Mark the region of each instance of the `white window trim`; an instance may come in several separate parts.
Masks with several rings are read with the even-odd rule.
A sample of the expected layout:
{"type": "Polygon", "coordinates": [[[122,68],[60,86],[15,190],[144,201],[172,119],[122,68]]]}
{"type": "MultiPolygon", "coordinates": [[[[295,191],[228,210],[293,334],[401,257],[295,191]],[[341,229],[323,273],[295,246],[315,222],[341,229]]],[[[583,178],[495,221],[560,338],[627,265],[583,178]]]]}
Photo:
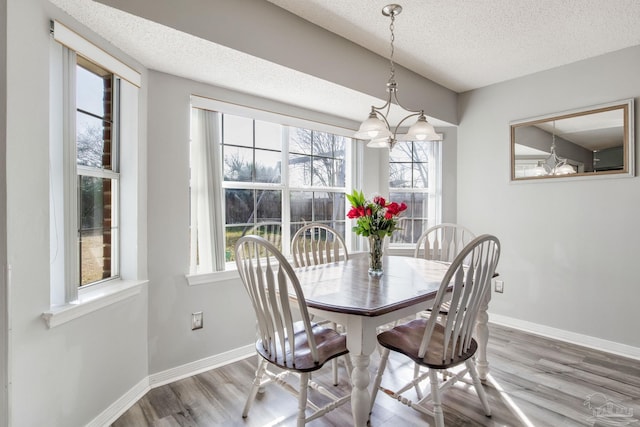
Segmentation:
{"type": "Polygon", "coordinates": [[[149,284],[147,280],[134,281],[114,280],[93,286],[80,294],[76,302],[53,307],[42,314],[42,318],[49,329],[56,327],[91,313],[100,309],[135,296],[141,293],[143,286],[149,284]]]}
{"type": "Polygon", "coordinates": [[[51,164],[53,224],[52,250],[54,259],[59,256],[63,257],[64,273],[52,275],[51,307],[41,315],[48,328],[53,328],[113,304],[139,295],[148,282],[141,264],[140,251],[146,251],[146,244],[139,245],[143,224],[140,217],[139,197],[144,196],[141,186],[143,182],[138,169],[142,166],[140,157],[138,89],[141,85],[140,74],[58,22],[53,25],[55,41],[68,48],[54,47],[53,52],[67,52],[60,62],[54,61],[52,67],[70,67],[65,72],[53,71],[52,78],[61,82],[61,88],[56,88],[56,84],[52,84],[51,144],[63,146],[62,150],[53,150],[51,164]],[[126,217],[131,219],[125,236],[120,238],[120,277],[115,277],[85,288],[78,289],[78,282],[77,273],[74,245],[65,242],[73,242],[77,238],[73,229],[70,234],[63,231],[76,226],[74,218],[77,210],[77,198],[75,193],[78,168],[75,163],[75,143],[64,143],[75,140],[75,112],[67,115],[69,121],[56,126],[63,118],[59,112],[61,103],[67,107],[75,96],[75,78],[76,56],[72,49],[76,50],[87,59],[100,65],[122,78],[121,101],[128,104],[120,109],[120,141],[125,144],[119,151],[130,158],[120,159],[122,175],[108,171],[90,172],[86,175],[115,177],[123,185],[124,180],[127,184],[120,189],[120,205],[126,209],[120,211],[120,219],[126,217]],[[54,188],[62,189],[61,200],[56,201],[54,188]],[[63,212],[56,213],[56,206],[60,207],[63,212]],[[62,214],[63,218],[54,218],[62,214]],[[126,265],[121,263],[126,258],[126,265]]]}
{"type": "Polygon", "coordinates": [[[126,80],[137,87],[141,87],[141,75],[135,70],[92,43],[82,36],[57,21],[53,21],[53,35],[55,40],[66,47],[117,75],[126,80]]]}

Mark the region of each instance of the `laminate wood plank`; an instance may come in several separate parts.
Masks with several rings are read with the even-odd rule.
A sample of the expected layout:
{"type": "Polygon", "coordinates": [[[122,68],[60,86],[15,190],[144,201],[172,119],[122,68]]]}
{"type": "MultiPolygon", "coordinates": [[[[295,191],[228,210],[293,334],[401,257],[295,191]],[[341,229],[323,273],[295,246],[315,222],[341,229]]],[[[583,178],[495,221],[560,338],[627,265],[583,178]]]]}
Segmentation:
{"type": "MultiPolygon", "coordinates": [[[[604,426],[604,420],[593,419],[593,410],[584,404],[590,395],[596,394],[633,411],[635,423],[640,426],[640,361],[622,357],[490,324],[490,339],[487,353],[492,372],[485,386],[493,417],[487,418],[472,386],[463,383],[454,385],[442,395],[446,426],[572,427],[577,426],[604,426]]],[[[295,426],[297,404],[296,399],[278,387],[265,387],[265,392],[259,394],[247,418],[242,420],[241,414],[257,363],[257,356],[243,360],[153,389],[146,394],[114,423],[112,427],[194,427],[227,426],[234,427],[295,426]]],[[[433,425],[434,420],[379,393],[371,418],[371,427],[388,426],[404,427],[433,425]]],[[[350,426],[352,418],[348,404],[309,424],[310,427],[350,426]]],[[[329,366],[314,374],[314,379],[336,393],[350,393],[350,387],[344,367],[340,364],[340,383],[335,388],[331,383],[331,370],[329,366]]],[[[399,381],[395,376],[412,375],[413,365],[405,357],[391,357],[384,380],[391,384],[399,381]]],[[[379,356],[374,352],[370,367],[371,375],[375,373],[379,356]]],[[[315,394],[309,394],[321,403],[315,394]]]]}

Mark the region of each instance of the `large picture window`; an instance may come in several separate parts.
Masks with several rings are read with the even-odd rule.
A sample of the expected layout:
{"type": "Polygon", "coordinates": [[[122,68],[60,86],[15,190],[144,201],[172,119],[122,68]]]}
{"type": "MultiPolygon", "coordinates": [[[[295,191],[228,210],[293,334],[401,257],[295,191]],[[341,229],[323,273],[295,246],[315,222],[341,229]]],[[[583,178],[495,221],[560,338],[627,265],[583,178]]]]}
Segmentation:
{"type": "Polygon", "coordinates": [[[289,254],[291,237],[303,225],[313,222],[328,224],[344,235],[345,229],[345,183],[348,147],[352,140],[344,136],[325,131],[281,124],[275,119],[271,121],[255,119],[251,117],[193,108],[192,118],[191,181],[191,261],[193,273],[220,270],[224,268],[224,263],[232,261],[235,242],[242,236],[249,234],[261,235],[273,243],[285,254],[289,254]],[[202,195],[215,198],[215,185],[223,189],[220,198],[224,208],[220,209],[204,201],[202,195]],[[203,190],[201,176],[211,174],[205,185],[211,184],[208,190],[203,190]],[[214,165],[202,165],[202,154],[208,157],[214,165]],[[211,213],[204,215],[197,213],[210,208],[211,213]],[[223,216],[223,222],[217,219],[216,211],[223,216]],[[224,258],[217,252],[224,251],[224,258]],[[203,146],[210,148],[203,152],[203,146]],[[215,223],[222,222],[222,228],[215,223]]]}

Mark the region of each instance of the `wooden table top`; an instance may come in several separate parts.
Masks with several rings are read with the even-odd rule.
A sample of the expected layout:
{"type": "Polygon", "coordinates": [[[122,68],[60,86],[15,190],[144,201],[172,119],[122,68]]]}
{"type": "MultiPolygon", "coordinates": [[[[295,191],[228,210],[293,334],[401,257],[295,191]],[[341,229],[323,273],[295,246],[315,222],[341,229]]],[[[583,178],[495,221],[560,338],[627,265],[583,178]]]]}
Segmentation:
{"type": "Polygon", "coordinates": [[[416,258],[396,256],[383,256],[383,275],[379,277],[372,277],[368,275],[369,260],[367,254],[357,254],[346,261],[295,269],[309,307],[335,312],[365,316],[377,316],[433,299],[449,266],[447,263],[416,258]]]}

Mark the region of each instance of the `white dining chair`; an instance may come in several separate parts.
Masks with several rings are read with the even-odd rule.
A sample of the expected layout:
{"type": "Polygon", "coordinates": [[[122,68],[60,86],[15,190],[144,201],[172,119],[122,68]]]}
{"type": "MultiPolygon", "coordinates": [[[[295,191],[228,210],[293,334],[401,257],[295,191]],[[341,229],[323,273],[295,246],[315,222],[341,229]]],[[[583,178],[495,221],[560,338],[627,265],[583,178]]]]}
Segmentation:
{"type": "Polygon", "coordinates": [[[429,228],[417,239],[414,256],[432,260],[451,262],[464,247],[476,237],[469,229],[461,225],[452,223],[443,223],[429,228]]]}
{"type": "Polygon", "coordinates": [[[319,223],[311,223],[300,228],[294,235],[291,246],[294,267],[301,267],[324,264],[348,259],[349,257],[345,242],[343,238],[338,231],[327,225],[319,223]]]}
{"type": "MultiPolygon", "coordinates": [[[[441,400],[441,392],[459,381],[469,382],[466,377],[468,373],[481,402],[486,416],[491,416],[491,410],[483,387],[478,376],[474,358],[478,345],[472,335],[482,303],[487,293],[500,256],[500,243],[496,237],[486,234],[478,237],[471,242],[455,257],[443,279],[436,295],[433,306],[434,311],[438,311],[446,299],[447,294],[451,295],[449,312],[442,323],[438,322],[437,315],[426,318],[419,318],[397,326],[378,335],[377,340],[383,348],[381,359],[373,385],[371,404],[373,409],[378,390],[417,411],[434,417],[436,426],[441,427],[445,426],[441,400]],[[429,369],[419,375],[413,377],[402,387],[396,387],[392,390],[382,386],[382,379],[391,350],[403,354],[417,364],[429,369]],[[412,389],[416,390],[418,400],[414,402],[405,394],[412,389]],[[430,383],[430,392],[419,387],[426,378],[430,383]],[[448,379],[442,382],[437,374],[446,370],[448,379]],[[466,365],[463,370],[454,371],[447,370],[462,364],[466,365]],[[430,401],[433,409],[427,408],[424,404],[430,401]]],[[[394,378],[394,384],[398,384],[401,380],[394,378]]]]}
{"type": "MultiPolygon", "coordinates": [[[[300,228],[294,235],[291,245],[291,249],[294,267],[302,267],[325,264],[342,260],[348,260],[349,256],[344,239],[337,230],[327,225],[319,223],[310,223],[300,228]]],[[[333,380],[334,385],[338,385],[338,359],[332,360],[333,380]]],[[[331,323],[332,328],[337,330],[339,326],[335,323],[331,323]]]]}
{"type": "MultiPolygon", "coordinates": [[[[477,236],[467,228],[461,225],[453,223],[444,223],[428,228],[418,239],[413,257],[446,262],[452,262],[465,246],[471,242],[477,236]]],[[[448,303],[445,301],[440,310],[439,316],[446,316],[448,309],[448,303]]],[[[421,314],[427,316],[432,312],[430,308],[421,314]]]]}
{"type": "Polygon", "coordinates": [[[243,236],[248,235],[257,235],[264,238],[271,243],[280,250],[282,250],[281,238],[282,236],[282,224],[278,222],[262,222],[256,224],[248,229],[243,233],[243,236]]]}
{"type": "MultiPolygon", "coordinates": [[[[302,427],[307,423],[350,401],[350,394],[341,397],[337,396],[311,379],[311,373],[321,369],[326,362],[341,356],[347,356],[346,337],[332,329],[326,328],[311,322],[306,303],[299,281],[293,269],[287,260],[275,246],[262,237],[251,235],[239,238],[235,246],[235,258],[239,274],[250,299],[257,320],[258,332],[256,347],[260,360],[242,415],[246,419],[259,389],[270,383],[277,384],[298,398],[297,426],[302,427]],[[323,407],[315,403],[308,396],[313,391],[324,396],[323,407]],[[290,375],[299,376],[299,385],[297,389],[285,379],[290,375]],[[282,369],[282,373],[275,373],[268,369],[270,365],[282,369]],[[307,409],[311,409],[312,413],[307,416],[307,409]]],[[[351,366],[349,360],[346,365],[351,366]]]]}

